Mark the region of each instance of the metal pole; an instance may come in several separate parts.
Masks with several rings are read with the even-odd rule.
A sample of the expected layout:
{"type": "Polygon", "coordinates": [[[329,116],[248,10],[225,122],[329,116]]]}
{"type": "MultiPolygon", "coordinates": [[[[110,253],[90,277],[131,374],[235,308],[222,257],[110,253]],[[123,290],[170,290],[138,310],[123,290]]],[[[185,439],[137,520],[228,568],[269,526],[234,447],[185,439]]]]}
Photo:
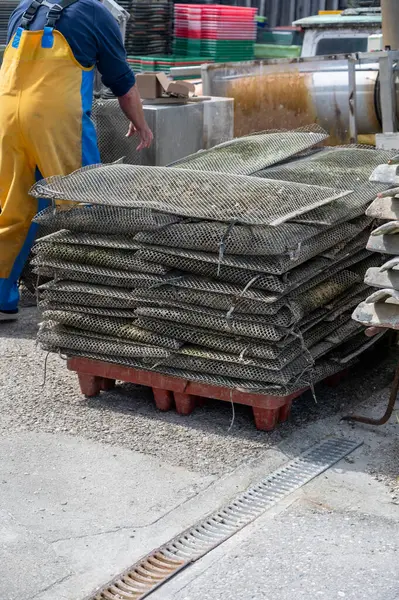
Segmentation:
{"type": "Polygon", "coordinates": [[[209,75],[209,65],[203,64],[205,65],[201,65],[201,76],[203,88],[203,95],[210,95],[211,83],[209,75]]]}
{"type": "Polygon", "coordinates": [[[382,127],[383,133],[392,133],[397,132],[397,120],[396,116],[397,112],[396,97],[396,91],[393,66],[392,53],[388,52],[385,56],[380,57],[379,63],[380,69],[380,101],[382,117],[382,127]]]}
{"type": "Polygon", "coordinates": [[[349,100],[349,123],[350,139],[350,143],[356,144],[358,135],[357,130],[357,123],[356,116],[357,118],[356,108],[357,110],[356,101],[357,97],[356,88],[356,64],[357,62],[356,57],[353,56],[348,59],[349,100]]]}
{"type": "Polygon", "coordinates": [[[384,47],[390,47],[391,50],[399,50],[399,4],[398,0],[381,0],[382,16],[382,26],[384,47]]]}

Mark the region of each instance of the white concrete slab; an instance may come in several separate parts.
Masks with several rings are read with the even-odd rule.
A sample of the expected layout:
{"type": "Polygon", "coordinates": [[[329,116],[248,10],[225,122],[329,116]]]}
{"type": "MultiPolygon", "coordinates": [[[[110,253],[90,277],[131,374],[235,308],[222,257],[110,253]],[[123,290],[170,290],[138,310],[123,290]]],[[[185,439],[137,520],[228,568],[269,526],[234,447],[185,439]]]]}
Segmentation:
{"type": "Polygon", "coordinates": [[[3,550],[0,565],[0,599],[21,600],[21,591],[29,590],[35,594],[67,576],[84,574],[84,580],[68,598],[72,600],[78,595],[88,592],[105,577],[114,575],[123,564],[126,568],[143,554],[143,545],[135,543],[136,529],[144,530],[209,485],[214,478],[169,465],[162,465],[158,459],[131,451],[61,434],[27,433],[9,434],[0,440],[0,480],[1,484],[0,507],[8,517],[1,525],[3,550]]]}

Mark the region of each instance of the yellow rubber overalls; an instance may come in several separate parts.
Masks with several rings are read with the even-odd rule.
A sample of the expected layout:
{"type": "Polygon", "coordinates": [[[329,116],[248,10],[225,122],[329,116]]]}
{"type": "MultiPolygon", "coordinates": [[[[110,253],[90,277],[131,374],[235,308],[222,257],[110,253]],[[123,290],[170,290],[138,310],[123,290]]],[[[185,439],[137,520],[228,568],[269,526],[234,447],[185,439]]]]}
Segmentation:
{"type": "Polygon", "coordinates": [[[94,68],[85,68],[78,63],[67,41],[55,27],[63,10],[78,0],[62,0],[56,5],[50,4],[45,0],[34,0],[22,18],[21,25],[5,51],[3,62],[0,73],[0,311],[11,311],[17,308],[19,299],[17,283],[32,246],[37,228],[30,223],[36,213],[47,205],[29,196],[29,190],[38,178],[56,175],[66,175],[83,166],[100,162],[95,129],[90,117],[93,95],[94,68]],[[41,31],[29,31],[29,25],[42,5],[49,9],[45,28],[41,31]]]}

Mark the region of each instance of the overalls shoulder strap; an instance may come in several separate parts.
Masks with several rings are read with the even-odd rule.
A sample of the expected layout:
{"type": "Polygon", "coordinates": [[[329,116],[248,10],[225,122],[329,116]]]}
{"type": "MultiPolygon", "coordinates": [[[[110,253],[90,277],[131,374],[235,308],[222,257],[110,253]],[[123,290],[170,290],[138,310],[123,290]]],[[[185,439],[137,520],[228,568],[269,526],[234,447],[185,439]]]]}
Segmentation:
{"type": "Polygon", "coordinates": [[[67,8],[79,0],[61,0],[58,3],[51,5],[50,9],[48,13],[47,18],[46,27],[54,28],[57,22],[61,16],[63,10],[67,8]]]}
{"type": "Polygon", "coordinates": [[[43,6],[47,7],[49,10],[47,16],[46,27],[54,28],[62,13],[62,11],[79,0],[61,0],[54,4],[51,3],[46,0],[33,0],[31,4],[25,12],[22,17],[21,23],[20,27],[25,30],[29,29],[31,23],[35,17],[39,9],[43,6]]]}

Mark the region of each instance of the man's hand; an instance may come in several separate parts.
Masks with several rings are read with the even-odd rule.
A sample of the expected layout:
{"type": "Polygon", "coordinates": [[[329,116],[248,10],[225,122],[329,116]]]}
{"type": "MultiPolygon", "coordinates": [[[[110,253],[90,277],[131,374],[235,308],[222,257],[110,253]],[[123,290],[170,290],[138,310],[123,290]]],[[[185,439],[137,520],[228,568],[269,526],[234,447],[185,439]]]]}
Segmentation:
{"type": "Polygon", "coordinates": [[[130,123],[129,130],[126,137],[131,137],[138,133],[140,140],[137,150],[139,151],[150,147],[153,140],[153,134],[146,121],[141,99],[136,84],[125,95],[118,98],[120,106],[130,123]]]}
{"type": "Polygon", "coordinates": [[[151,130],[146,123],[142,129],[138,129],[133,123],[130,123],[129,129],[126,137],[132,137],[137,134],[138,134],[140,138],[140,142],[138,146],[137,145],[137,150],[140,151],[151,146],[153,139],[153,134],[151,130]]]}

